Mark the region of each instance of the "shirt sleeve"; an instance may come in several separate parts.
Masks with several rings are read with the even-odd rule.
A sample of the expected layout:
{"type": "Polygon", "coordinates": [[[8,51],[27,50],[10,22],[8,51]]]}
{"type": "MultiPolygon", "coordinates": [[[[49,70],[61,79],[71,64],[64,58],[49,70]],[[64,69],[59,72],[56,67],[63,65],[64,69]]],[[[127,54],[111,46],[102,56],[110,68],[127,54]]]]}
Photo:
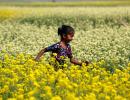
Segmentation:
{"type": "Polygon", "coordinates": [[[69,44],[68,47],[68,58],[72,58],[73,57],[72,54],[71,46],[69,44]]]}
{"type": "Polygon", "coordinates": [[[45,48],[45,52],[47,52],[52,51],[52,52],[57,50],[59,47],[60,46],[56,43],[57,44],[54,44],[45,48]]]}

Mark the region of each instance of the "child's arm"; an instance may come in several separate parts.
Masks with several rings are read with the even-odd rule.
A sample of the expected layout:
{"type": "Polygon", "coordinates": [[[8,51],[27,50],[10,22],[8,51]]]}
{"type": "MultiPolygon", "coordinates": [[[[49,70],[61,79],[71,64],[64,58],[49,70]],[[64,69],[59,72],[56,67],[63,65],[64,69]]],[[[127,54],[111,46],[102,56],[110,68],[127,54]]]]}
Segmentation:
{"type": "Polygon", "coordinates": [[[88,61],[82,62],[80,62],[76,59],[74,59],[72,53],[71,46],[69,44],[69,52],[68,57],[70,58],[70,62],[74,64],[79,65],[81,66],[83,62],[84,63],[85,63],[87,67],[87,65],[90,63],[88,61]]]}
{"type": "Polygon", "coordinates": [[[35,59],[37,62],[44,53],[45,53],[46,49],[47,48],[45,48],[41,50],[36,57],[35,59]]]}
{"type": "Polygon", "coordinates": [[[87,64],[86,65],[86,66],[90,63],[88,61],[82,62],[80,62],[76,59],[72,58],[70,58],[70,62],[74,64],[79,65],[81,66],[82,64],[83,63],[87,64]]]}
{"type": "Polygon", "coordinates": [[[81,66],[82,64],[82,62],[80,62],[76,59],[72,58],[71,57],[70,62],[74,64],[79,65],[81,66]]]}
{"type": "Polygon", "coordinates": [[[45,48],[40,51],[35,59],[37,62],[39,60],[42,55],[46,52],[53,51],[57,49],[58,49],[58,47],[57,43],[55,44],[54,44],[45,48]]]}

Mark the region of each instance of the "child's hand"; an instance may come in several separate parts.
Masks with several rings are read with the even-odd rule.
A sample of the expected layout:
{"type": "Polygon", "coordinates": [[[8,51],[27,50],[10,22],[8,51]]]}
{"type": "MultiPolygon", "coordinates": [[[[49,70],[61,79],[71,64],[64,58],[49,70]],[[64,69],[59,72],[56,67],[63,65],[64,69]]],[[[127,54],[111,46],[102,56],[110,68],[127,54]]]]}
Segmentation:
{"type": "Polygon", "coordinates": [[[90,63],[91,62],[85,61],[86,66],[88,66],[90,63]]]}
{"type": "Polygon", "coordinates": [[[38,62],[41,60],[36,58],[35,58],[32,60],[34,60],[38,62]]]}
{"type": "Polygon", "coordinates": [[[85,64],[87,66],[91,63],[87,61],[83,61],[82,65],[83,64],[85,64]]]}

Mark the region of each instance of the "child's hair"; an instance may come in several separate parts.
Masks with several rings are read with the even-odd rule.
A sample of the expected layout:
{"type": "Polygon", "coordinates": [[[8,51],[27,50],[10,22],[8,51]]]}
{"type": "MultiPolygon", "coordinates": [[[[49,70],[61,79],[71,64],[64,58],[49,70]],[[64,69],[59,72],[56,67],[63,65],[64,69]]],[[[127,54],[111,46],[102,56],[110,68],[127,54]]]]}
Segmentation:
{"type": "Polygon", "coordinates": [[[59,27],[58,30],[58,35],[60,35],[62,39],[63,35],[67,35],[69,33],[73,32],[74,34],[74,29],[70,26],[66,25],[62,25],[62,27],[59,27]]]}

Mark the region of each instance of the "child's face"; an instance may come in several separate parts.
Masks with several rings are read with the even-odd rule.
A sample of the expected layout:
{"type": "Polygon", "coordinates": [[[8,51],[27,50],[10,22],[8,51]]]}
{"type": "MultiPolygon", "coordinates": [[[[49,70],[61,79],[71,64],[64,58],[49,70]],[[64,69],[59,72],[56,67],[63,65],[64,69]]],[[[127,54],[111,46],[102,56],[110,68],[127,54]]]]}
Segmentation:
{"type": "Polygon", "coordinates": [[[73,40],[74,35],[73,31],[72,33],[69,33],[63,38],[67,41],[65,42],[69,42],[73,40]]]}

